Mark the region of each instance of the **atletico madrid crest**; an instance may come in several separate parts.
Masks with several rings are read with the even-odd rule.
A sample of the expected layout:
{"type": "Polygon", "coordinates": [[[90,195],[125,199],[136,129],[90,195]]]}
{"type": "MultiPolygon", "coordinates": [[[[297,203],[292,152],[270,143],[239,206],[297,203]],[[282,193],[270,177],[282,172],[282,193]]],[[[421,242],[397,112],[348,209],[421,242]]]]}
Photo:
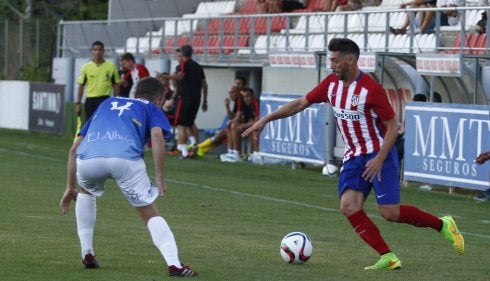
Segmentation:
{"type": "Polygon", "coordinates": [[[355,95],[355,93],[352,97],[351,101],[351,105],[353,106],[357,106],[359,103],[360,97],[359,95],[355,95]]]}

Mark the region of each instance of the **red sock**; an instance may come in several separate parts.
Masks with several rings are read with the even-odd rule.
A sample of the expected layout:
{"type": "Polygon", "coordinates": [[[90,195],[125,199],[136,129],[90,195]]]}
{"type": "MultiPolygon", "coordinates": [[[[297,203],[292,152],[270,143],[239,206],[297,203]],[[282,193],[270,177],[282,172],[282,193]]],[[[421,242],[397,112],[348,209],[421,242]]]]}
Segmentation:
{"type": "Polygon", "coordinates": [[[405,223],[413,225],[417,227],[429,227],[439,231],[442,229],[442,221],[438,218],[433,215],[423,211],[418,208],[414,206],[408,205],[400,205],[400,210],[399,214],[398,223],[405,223]]]}
{"type": "Polygon", "coordinates": [[[347,218],[358,235],[369,245],[381,255],[390,252],[390,250],[388,246],[385,242],[380,233],[378,228],[366,214],[362,209],[347,218]]]}

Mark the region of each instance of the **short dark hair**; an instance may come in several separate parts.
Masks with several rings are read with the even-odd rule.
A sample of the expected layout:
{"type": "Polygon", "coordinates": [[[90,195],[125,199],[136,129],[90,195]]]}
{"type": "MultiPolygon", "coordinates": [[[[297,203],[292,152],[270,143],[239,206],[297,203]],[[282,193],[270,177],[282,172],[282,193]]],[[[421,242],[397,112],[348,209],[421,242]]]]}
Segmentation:
{"type": "Polygon", "coordinates": [[[237,76],[236,75],[235,80],[241,80],[245,86],[247,83],[247,79],[245,77],[241,76],[237,76]]]}
{"type": "Polygon", "coordinates": [[[347,55],[348,54],[353,55],[357,58],[359,58],[360,52],[359,46],[353,41],[347,38],[334,38],[329,41],[328,47],[328,51],[333,52],[339,52],[343,55],[347,55]]]}
{"type": "Polygon", "coordinates": [[[145,99],[153,102],[154,101],[160,96],[162,96],[165,89],[164,85],[161,81],[156,78],[152,77],[147,77],[142,79],[137,83],[135,93],[135,97],[145,99]]]}
{"type": "Polygon", "coordinates": [[[241,94],[248,93],[250,93],[253,97],[254,95],[254,90],[251,88],[245,88],[241,90],[241,94]]]}
{"type": "Polygon", "coordinates": [[[135,58],[134,55],[128,52],[123,54],[120,57],[121,60],[126,60],[130,61],[135,62],[135,58]]]}
{"type": "Polygon", "coordinates": [[[92,48],[93,50],[94,46],[100,46],[103,50],[104,48],[104,44],[100,41],[94,41],[92,44],[92,48]]]}
{"type": "Polygon", "coordinates": [[[188,45],[184,45],[177,49],[178,54],[179,53],[183,53],[181,54],[185,57],[191,57],[193,53],[193,49],[192,46],[188,45]]]}

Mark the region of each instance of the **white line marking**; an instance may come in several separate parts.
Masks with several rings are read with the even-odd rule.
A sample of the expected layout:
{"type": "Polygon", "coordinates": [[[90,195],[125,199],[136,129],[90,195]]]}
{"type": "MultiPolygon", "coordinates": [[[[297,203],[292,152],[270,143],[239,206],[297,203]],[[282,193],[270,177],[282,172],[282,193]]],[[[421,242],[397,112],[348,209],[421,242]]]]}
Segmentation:
{"type": "MultiPolygon", "coordinates": [[[[166,178],[167,181],[199,188],[203,188],[209,190],[234,194],[239,196],[252,197],[268,201],[297,205],[303,207],[316,209],[329,212],[339,212],[339,210],[337,209],[330,208],[314,205],[288,200],[265,196],[242,192],[213,187],[205,185],[201,185],[194,183],[187,182],[178,180],[168,179],[166,178]]],[[[490,239],[490,235],[479,234],[461,231],[460,232],[465,235],[486,239],[490,239]]],[[[368,214],[370,215],[368,216],[379,219],[384,220],[381,216],[368,214]]],[[[460,216],[454,215],[452,216],[460,219],[460,216]]]]}
{"type": "Polygon", "coordinates": [[[62,160],[55,158],[44,156],[32,154],[25,152],[12,150],[8,150],[0,147],[0,152],[9,152],[18,155],[22,156],[26,156],[36,158],[53,161],[56,162],[62,163],[66,163],[66,160],[62,160]]]}
{"type": "MultiPolygon", "coordinates": [[[[289,200],[281,199],[265,196],[236,191],[218,188],[205,185],[201,185],[193,183],[170,179],[166,178],[168,181],[194,187],[202,188],[214,191],[220,192],[224,192],[241,196],[252,197],[264,200],[295,205],[310,208],[331,212],[339,212],[339,209],[328,208],[320,206],[303,203],[289,200]]],[[[0,152],[10,152],[18,155],[31,157],[43,159],[61,163],[66,163],[66,161],[50,157],[41,156],[25,152],[3,149],[5,148],[0,148],[0,152]]],[[[470,236],[486,239],[490,239],[490,235],[477,234],[473,233],[466,232],[460,231],[464,234],[470,236]]],[[[380,216],[370,215],[370,216],[375,218],[382,219],[380,216]]],[[[481,221],[479,222],[486,223],[481,221]]]]}

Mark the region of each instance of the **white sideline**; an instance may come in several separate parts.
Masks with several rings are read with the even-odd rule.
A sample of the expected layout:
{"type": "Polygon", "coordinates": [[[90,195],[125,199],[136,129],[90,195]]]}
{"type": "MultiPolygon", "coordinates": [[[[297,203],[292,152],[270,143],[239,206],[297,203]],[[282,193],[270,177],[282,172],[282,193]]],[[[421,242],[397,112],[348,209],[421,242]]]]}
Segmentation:
{"type": "MultiPolygon", "coordinates": [[[[206,189],[219,192],[223,192],[233,194],[240,196],[251,197],[257,198],[268,201],[283,203],[291,204],[300,206],[308,208],[312,208],[321,210],[329,212],[339,212],[339,209],[328,208],[320,206],[314,205],[293,201],[254,194],[236,191],[218,188],[205,185],[201,185],[194,183],[170,179],[166,179],[166,181],[172,182],[185,185],[206,189]]],[[[476,237],[486,239],[490,239],[490,235],[488,235],[459,231],[464,235],[476,237]]],[[[371,217],[384,220],[382,217],[376,215],[368,214],[371,217]]],[[[464,218],[460,216],[452,215],[454,217],[464,218]]],[[[446,215],[451,215],[449,214],[443,214],[446,215]]]]}
{"type": "MultiPolygon", "coordinates": [[[[230,190],[204,185],[188,182],[166,178],[167,181],[189,186],[194,187],[201,188],[218,192],[223,192],[232,194],[240,196],[257,198],[263,200],[269,201],[290,204],[310,208],[316,209],[329,212],[339,212],[339,209],[330,208],[314,205],[293,201],[266,196],[260,195],[237,191],[230,190]]],[[[66,163],[66,160],[61,160],[56,158],[43,156],[32,154],[25,152],[12,150],[8,150],[0,147],[0,152],[10,152],[18,155],[25,156],[47,160],[60,163],[66,163]]],[[[490,235],[479,234],[461,231],[464,235],[476,237],[484,239],[490,239],[490,235]]],[[[369,216],[375,218],[382,219],[380,216],[369,214],[369,216]]],[[[482,224],[488,224],[488,222],[479,220],[478,222],[482,224]]],[[[462,216],[453,215],[453,217],[457,217],[464,218],[462,216]]]]}

